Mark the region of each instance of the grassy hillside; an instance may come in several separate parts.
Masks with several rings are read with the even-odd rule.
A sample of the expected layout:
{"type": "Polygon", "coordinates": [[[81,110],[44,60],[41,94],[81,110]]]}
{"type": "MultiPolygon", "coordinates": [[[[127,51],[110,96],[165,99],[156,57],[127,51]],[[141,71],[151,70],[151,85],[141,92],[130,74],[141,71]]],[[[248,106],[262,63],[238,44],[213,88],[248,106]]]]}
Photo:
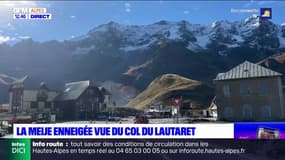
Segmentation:
{"type": "Polygon", "coordinates": [[[198,81],[189,79],[175,74],[166,74],[159,77],[158,77],[153,81],[150,84],[147,88],[136,97],[127,104],[128,107],[132,107],[138,109],[143,109],[147,107],[147,106],[159,101],[166,100],[172,97],[176,97],[182,95],[186,98],[192,100],[195,104],[208,105],[209,102],[213,96],[213,89],[198,81]]]}

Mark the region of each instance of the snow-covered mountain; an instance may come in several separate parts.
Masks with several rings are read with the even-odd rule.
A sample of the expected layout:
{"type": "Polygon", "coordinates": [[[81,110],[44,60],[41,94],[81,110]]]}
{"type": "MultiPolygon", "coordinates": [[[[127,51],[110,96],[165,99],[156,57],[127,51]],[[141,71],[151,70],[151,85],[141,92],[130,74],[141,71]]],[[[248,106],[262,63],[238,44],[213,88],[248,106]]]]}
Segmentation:
{"type": "MultiPolygon", "coordinates": [[[[224,20],[214,22],[208,25],[194,24],[187,21],[172,22],[166,21],[160,21],[156,23],[147,25],[125,25],[114,22],[110,22],[96,27],[84,35],[62,42],[55,41],[41,42],[36,42],[31,39],[26,39],[12,46],[4,44],[0,44],[0,72],[17,77],[29,76],[31,81],[30,86],[38,86],[40,82],[45,81],[52,88],[63,86],[64,83],[83,80],[90,80],[102,84],[106,84],[103,82],[110,82],[124,86],[134,87],[134,90],[143,90],[155,78],[163,74],[171,73],[180,75],[188,78],[210,83],[217,73],[224,72],[230,68],[246,60],[253,62],[257,62],[276,53],[285,52],[285,24],[275,24],[267,20],[260,20],[258,16],[252,16],[243,20],[232,22],[224,20]]],[[[7,90],[2,90],[0,84],[0,102],[2,97],[7,96],[7,90]]],[[[7,83],[7,80],[1,82],[7,83]]]]}
{"type": "Polygon", "coordinates": [[[130,52],[147,49],[153,46],[162,45],[166,42],[171,41],[183,42],[188,49],[194,51],[198,51],[210,48],[212,45],[221,47],[222,48],[233,48],[245,46],[255,48],[276,49],[285,47],[285,25],[274,24],[270,21],[266,20],[262,20],[257,16],[254,15],[241,21],[230,22],[225,20],[213,22],[212,24],[206,25],[195,24],[185,21],[175,22],[161,21],[153,24],[137,26],[138,25],[124,25],[113,22],[99,26],[89,31],[86,35],[72,39],[71,42],[80,42],[81,45],[75,50],[78,55],[80,48],[83,54],[91,50],[100,50],[102,46],[111,48],[114,47],[118,48],[121,52],[130,52]]]}
{"type": "Polygon", "coordinates": [[[217,72],[227,70],[229,66],[233,66],[245,60],[257,61],[271,55],[285,50],[285,25],[275,24],[269,20],[261,20],[258,16],[254,15],[245,19],[233,22],[225,20],[217,21],[206,25],[198,24],[193,24],[187,21],[171,22],[163,20],[149,25],[127,25],[111,22],[95,27],[86,34],[67,41],[65,45],[72,47],[72,54],[77,56],[81,55],[88,58],[80,58],[81,63],[87,63],[78,68],[78,65],[73,66],[74,70],[80,70],[81,72],[90,68],[96,68],[96,72],[101,67],[107,72],[117,76],[117,80],[132,84],[142,89],[154,78],[165,73],[175,73],[190,78],[210,82],[217,72]],[[86,65],[91,63],[95,65],[86,65]],[[198,70],[196,68],[204,68],[198,70]],[[199,53],[198,55],[193,53],[199,53]]]}

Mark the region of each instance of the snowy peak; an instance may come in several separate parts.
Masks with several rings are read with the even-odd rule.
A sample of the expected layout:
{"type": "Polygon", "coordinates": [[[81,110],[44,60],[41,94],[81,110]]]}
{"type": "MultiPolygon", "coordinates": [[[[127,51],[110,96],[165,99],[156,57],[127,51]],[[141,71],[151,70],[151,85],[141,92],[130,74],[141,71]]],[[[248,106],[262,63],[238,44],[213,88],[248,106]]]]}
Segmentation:
{"type": "Polygon", "coordinates": [[[228,22],[230,21],[223,20],[221,21],[217,21],[212,23],[211,26],[213,29],[222,29],[227,30],[231,29],[234,24],[235,23],[228,22]]]}
{"type": "Polygon", "coordinates": [[[208,25],[192,24],[186,21],[172,22],[163,20],[149,25],[125,25],[114,22],[110,22],[99,26],[89,31],[87,35],[81,36],[80,40],[86,40],[87,38],[90,45],[84,48],[99,48],[100,44],[111,47],[115,47],[123,52],[131,52],[140,50],[144,50],[156,45],[160,45],[163,41],[170,41],[183,42],[189,50],[195,51],[203,49],[208,49],[210,45],[223,46],[223,48],[233,48],[243,46],[255,47],[260,48],[265,47],[269,49],[276,49],[285,46],[284,42],[285,32],[285,25],[277,25],[267,20],[261,20],[258,15],[253,15],[243,20],[232,22],[224,20],[214,22],[208,25]]]}
{"type": "Polygon", "coordinates": [[[248,25],[254,27],[258,27],[259,25],[260,20],[259,16],[255,15],[253,15],[249,17],[244,20],[243,23],[244,25],[248,25]]]}
{"type": "Polygon", "coordinates": [[[90,30],[88,34],[90,34],[98,32],[105,32],[112,28],[114,29],[115,28],[122,28],[124,25],[111,21],[110,22],[106,24],[100,25],[99,26],[94,28],[95,29],[90,30]]]}

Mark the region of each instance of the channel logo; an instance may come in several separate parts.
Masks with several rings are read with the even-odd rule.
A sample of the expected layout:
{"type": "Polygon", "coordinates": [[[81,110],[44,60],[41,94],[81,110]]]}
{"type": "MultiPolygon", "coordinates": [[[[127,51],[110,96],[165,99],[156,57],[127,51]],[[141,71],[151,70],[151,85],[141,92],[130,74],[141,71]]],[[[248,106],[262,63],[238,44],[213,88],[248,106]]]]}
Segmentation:
{"type": "Polygon", "coordinates": [[[47,9],[45,8],[13,8],[13,19],[26,20],[51,20],[52,18],[52,14],[48,13],[47,14],[47,9]]]}
{"type": "Polygon", "coordinates": [[[260,18],[263,19],[272,19],[272,8],[261,8],[260,11],[260,18]]]}

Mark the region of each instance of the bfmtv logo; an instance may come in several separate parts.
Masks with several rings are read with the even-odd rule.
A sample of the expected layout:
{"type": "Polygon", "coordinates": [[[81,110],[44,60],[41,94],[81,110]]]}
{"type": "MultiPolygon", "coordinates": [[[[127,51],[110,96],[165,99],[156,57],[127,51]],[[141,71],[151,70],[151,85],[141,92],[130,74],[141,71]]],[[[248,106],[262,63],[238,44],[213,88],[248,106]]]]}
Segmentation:
{"type": "Polygon", "coordinates": [[[263,19],[272,19],[272,8],[261,8],[260,11],[260,18],[263,19]]]}

